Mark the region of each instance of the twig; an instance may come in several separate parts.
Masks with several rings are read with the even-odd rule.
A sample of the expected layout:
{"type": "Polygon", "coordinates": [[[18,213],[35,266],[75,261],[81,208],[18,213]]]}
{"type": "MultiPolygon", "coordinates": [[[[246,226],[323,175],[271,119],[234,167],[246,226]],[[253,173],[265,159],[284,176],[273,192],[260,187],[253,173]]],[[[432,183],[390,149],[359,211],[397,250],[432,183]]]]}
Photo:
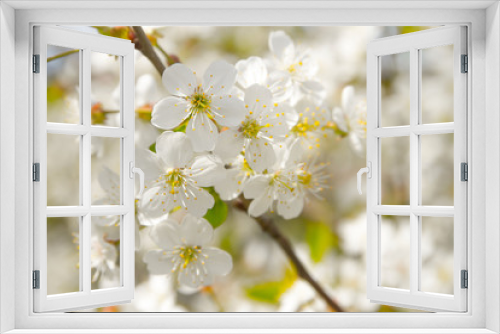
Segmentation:
{"type": "Polygon", "coordinates": [[[156,53],[151,44],[142,27],[138,26],[132,26],[135,33],[138,43],[136,43],[136,48],[142,52],[144,56],[148,58],[161,76],[166,68],[156,53]]]}
{"type": "MultiPolygon", "coordinates": [[[[344,312],[341,306],[331,297],[327,293],[323,288],[310,274],[296,254],[290,242],[280,231],[274,223],[273,220],[266,217],[258,217],[254,220],[260,225],[261,229],[274,239],[279,245],[296,268],[298,276],[308,282],[318,294],[327,304],[330,308],[336,312],[344,312]]],[[[241,200],[235,200],[233,203],[234,207],[242,211],[247,212],[248,208],[248,204],[241,200]]]]}
{"type": "Polygon", "coordinates": [[[47,58],[47,62],[48,62],[64,57],[80,51],[79,49],[74,49],[76,50],[72,50],[61,53],[54,56],[50,57],[47,58]]]}

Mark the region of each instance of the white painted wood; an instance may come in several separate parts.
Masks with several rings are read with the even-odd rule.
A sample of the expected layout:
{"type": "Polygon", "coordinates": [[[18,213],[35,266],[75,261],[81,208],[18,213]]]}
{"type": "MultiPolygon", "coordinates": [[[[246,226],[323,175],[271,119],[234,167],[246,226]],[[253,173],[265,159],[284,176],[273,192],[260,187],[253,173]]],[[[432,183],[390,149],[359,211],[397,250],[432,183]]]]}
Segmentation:
{"type": "MultiPolygon", "coordinates": [[[[429,8],[438,2],[391,2],[390,10],[382,10],[375,1],[367,8],[353,10],[345,9],[295,10],[288,1],[278,6],[273,1],[254,5],[253,10],[227,9],[226,4],[219,6],[214,0],[190,6],[184,2],[175,2],[174,9],[162,10],[123,10],[124,2],[106,6],[114,10],[106,11],[92,9],[105,2],[84,2],[89,9],[41,11],[19,11],[16,16],[16,78],[15,82],[16,118],[15,151],[27,153],[16,154],[16,222],[15,241],[2,257],[15,255],[16,293],[15,314],[17,333],[179,333],[229,332],[254,333],[294,332],[358,333],[492,333],[485,328],[485,283],[492,278],[484,275],[485,266],[498,268],[498,256],[492,253],[485,257],[484,233],[486,224],[498,223],[498,219],[491,220],[485,216],[485,148],[487,142],[489,151],[500,152],[498,142],[485,140],[485,91],[489,92],[489,99],[498,98],[498,72],[485,71],[484,59],[487,54],[491,64],[499,62],[497,53],[484,49],[498,42],[491,29],[485,30],[485,14],[483,10],[456,10],[466,3],[477,9],[478,1],[448,2],[444,10],[399,10],[399,6],[417,6],[429,8]],[[467,23],[472,41],[469,83],[472,84],[468,102],[473,112],[469,114],[470,147],[472,155],[469,188],[471,196],[469,215],[475,230],[468,242],[471,269],[469,296],[470,307],[467,313],[436,313],[368,314],[364,313],[338,314],[158,314],[32,314],[31,277],[32,261],[25,261],[34,254],[31,247],[32,223],[31,196],[32,184],[29,178],[31,162],[32,143],[30,139],[32,107],[26,95],[31,95],[32,76],[29,67],[31,52],[31,27],[33,23],[91,25],[155,24],[160,25],[398,25],[433,25],[467,23]],[[485,78],[496,84],[485,87],[485,78]]],[[[500,304],[498,298],[488,294],[487,303],[491,322],[498,321],[498,314],[492,306],[500,304]]],[[[500,243],[497,235],[489,234],[490,242],[500,243]]],[[[491,209],[498,210],[498,203],[488,200],[491,209]]],[[[497,123],[488,122],[489,126],[498,133],[497,123]]],[[[51,8],[59,8],[64,4],[52,2],[51,8]]],[[[495,21],[498,25],[497,18],[489,19],[488,28],[495,21]]],[[[38,1],[38,6],[47,5],[48,1],[38,1]]],[[[310,8],[310,2],[303,1],[303,6],[310,8]]],[[[497,109],[488,109],[493,116],[497,109]]],[[[498,286],[498,279],[489,283],[498,286]]],[[[496,173],[497,164],[491,166],[496,173]]]]}
{"type": "Polygon", "coordinates": [[[467,182],[461,182],[460,175],[461,162],[467,162],[467,129],[466,125],[467,95],[467,75],[461,72],[461,54],[467,54],[466,34],[465,27],[451,26],[375,40],[369,44],[367,52],[367,85],[368,107],[367,144],[367,161],[372,162],[374,178],[368,180],[367,203],[368,245],[367,272],[367,295],[371,301],[387,304],[427,310],[439,310],[463,312],[467,310],[467,290],[461,289],[460,271],[467,268],[467,182]],[[449,296],[420,292],[421,268],[420,246],[421,240],[421,216],[454,217],[454,258],[453,295],[449,296]],[[454,44],[453,66],[454,72],[454,123],[421,125],[420,107],[421,103],[421,65],[420,50],[432,47],[454,44]],[[421,206],[421,158],[420,135],[454,133],[454,207],[439,207],[421,206]],[[380,214],[392,214],[399,215],[408,215],[410,219],[410,290],[402,290],[382,287],[380,281],[381,274],[380,257],[380,214]],[[381,56],[410,51],[410,126],[380,128],[381,107],[380,84],[380,60],[381,56]],[[410,206],[395,206],[381,205],[380,154],[380,137],[410,137],[410,206]]]}
{"type": "Polygon", "coordinates": [[[134,64],[132,60],[134,49],[133,44],[125,40],[78,32],[66,29],[45,27],[35,27],[34,51],[40,55],[40,73],[34,76],[35,104],[34,102],[35,115],[34,160],[40,162],[41,175],[40,180],[34,187],[34,228],[35,254],[34,269],[40,270],[40,289],[34,290],[34,312],[64,311],[82,309],[127,302],[133,298],[134,282],[133,266],[134,262],[134,184],[133,179],[122,177],[128,168],[128,162],[134,160],[134,107],[134,64]],[[46,119],[47,45],[57,45],[80,50],[80,100],[81,125],[48,123],[46,119]],[[80,223],[79,241],[80,259],[80,292],[57,295],[47,295],[47,217],[79,217],[80,223]],[[47,207],[46,193],[47,181],[47,154],[46,133],[72,134],[80,136],[80,205],[65,207],[47,207]],[[126,88],[127,99],[121,105],[123,124],[118,128],[91,126],[91,55],[92,51],[105,52],[126,59],[126,63],[121,63],[122,87],[126,88]],[[91,216],[121,215],[121,287],[111,289],[91,290],[91,216]],[[99,136],[121,138],[122,142],[120,154],[121,160],[121,183],[123,187],[121,205],[93,206],[91,198],[91,136],[99,136]]]}

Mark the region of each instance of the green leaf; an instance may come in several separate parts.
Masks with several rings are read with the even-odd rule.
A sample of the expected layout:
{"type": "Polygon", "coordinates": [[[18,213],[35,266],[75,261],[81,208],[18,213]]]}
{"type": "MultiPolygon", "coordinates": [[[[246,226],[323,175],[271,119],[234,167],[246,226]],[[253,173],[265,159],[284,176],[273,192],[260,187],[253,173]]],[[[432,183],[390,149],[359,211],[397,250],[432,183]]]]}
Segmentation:
{"type": "Polygon", "coordinates": [[[279,281],[275,281],[262,283],[246,288],[246,293],[248,297],[254,300],[267,303],[273,304],[277,304],[282,294],[291,287],[297,278],[297,275],[294,269],[287,269],[284,276],[283,280],[279,281]]]}
{"type": "Polygon", "coordinates": [[[155,153],[156,153],[156,142],[152,144],[149,148],[149,150],[155,153]]]}
{"type": "Polygon", "coordinates": [[[400,26],[399,28],[400,34],[403,34],[416,32],[429,29],[431,27],[423,26],[400,26]]]}
{"type": "Polygon", "coordinates": [[[227,218],[228,212],[228,205],[224,202],[213,188],[205,188],[214,198],[215,202],[214,206],[208,210],[204,217],[214,228],[216,228],[223,224],[227,218]]]}
{"type": "Polygon", "coordinates": [[[306,241],[310,249],[311,259],[316,263],[321,261],[326,253],[331,249],[338,245],[338,237],[335,236],[327,225],[323,223],[319,222],[307,222],[306,229],[306,241]]]}

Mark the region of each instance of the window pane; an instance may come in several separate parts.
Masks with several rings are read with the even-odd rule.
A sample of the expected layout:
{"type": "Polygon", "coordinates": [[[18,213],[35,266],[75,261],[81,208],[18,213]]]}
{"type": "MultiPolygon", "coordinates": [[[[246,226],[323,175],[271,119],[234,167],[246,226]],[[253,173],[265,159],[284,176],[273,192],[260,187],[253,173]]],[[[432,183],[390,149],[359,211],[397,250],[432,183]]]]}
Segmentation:
{"type": "Polygon", "coordinates": [[[420,50],[421,58],[421,69],[422,73],[421,92],[421,101],[422,123],[453,122],[454,95],[453,74],[453,45],[443,46],[420,50]]]}
{"type": "Polygon", "coordinates": [[[64,47],[48,45],[47,48],[47,121],[51,122],[80,124],[80,118],[79,93],[80,89],[80,61],[79,50],[70,49],[64,47]]]}
{"type": "Polygon", "coordinates": [[[410,103],[410,83],[409,79],[410,59],[409,52],[390,55],[380,57],[381,67],[381,126],[385,127],[390,126],[396,126],[409,125],[410,103]]]}
{"type": "Polygon", "coordinates": [[[453,249],[454,229],[453,218],[449,217],[421,217],[421,261],[422,261],[420,291],[449,294],[453,294],[453,249]]]}
{"type": "Polygon", "coordinates": [[[381,216],[380,236],[381,272],[381,286],[404,289],[409,289],[409,274],[410,252],[410,224],[409,217],[405,216],[381,216]]]}
{"type": "Polygon", "coordinates": [[[47,134],[47,206],[61,206],[80,205],[80,192],[79,188],[80,182],[80,136],[74,135],[47,134]]]}
{"type": "Polygon", "coordinates": [[[438,135],[426,135],[420,137],[421,143],[422,179],[422,205],[435,205],[454,206],[454,155],[453,151],[454,143],[454,134],[440,134],[438,135]]]}
{"type": "Polygon", "coordinates": [[[120,103],[121,99],[120,76],[120,57],[97,52],[91,52],[91,96],[92,104],[91,125],[120,127],[120,103]]]}
{"type": "Polygon", "coordinates": [[[56,294],[80,291],[80,278],[79,264],[80,260],[79,245],[79,217],[58,217],[56,218],[47,218],[47,294],[56,294]]]}
{"type": "Polygon", "coordinates": [[[120,172],[121,150],[121,138],[92,137],[91,142],[93,155],[92,158],[92,170],[91,168],[92,179],[91,192],[93,205],[121,205],[121,196],[120,187],[121,183],[120,172]]]}
{"type": "Polygon", "coordinates": [[[117,287],[121,287],[120,276],[120,265],[121,261],[120,252],[121,216],[105,216],[101,217],[93,216],[91,219],[92,224],[91,229],[91,261],[92,289],[97,289],[117,287]]]}
{"type": "Polygon", "coordinates": [[[381,204],[386,205],[409,205],[409,137],[393,137],[389,138],[381,138],[381,181],[382,199],[381,204]]]}

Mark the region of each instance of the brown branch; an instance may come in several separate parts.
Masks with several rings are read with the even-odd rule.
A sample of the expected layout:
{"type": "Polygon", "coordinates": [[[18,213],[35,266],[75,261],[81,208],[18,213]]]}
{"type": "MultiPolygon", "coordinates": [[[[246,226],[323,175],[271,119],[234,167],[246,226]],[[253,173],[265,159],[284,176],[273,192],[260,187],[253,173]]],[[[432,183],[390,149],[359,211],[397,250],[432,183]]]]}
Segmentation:
{"type": "MultiPolygon", "coordinates": [[[[276,241],[296,268],[298,276],[307,281],[318,294],[327,304],[330,308],[336,312],[344,312],[343,308],[331,297],[328,294],[323,288],[310,274],[296,254],[290,242],[280,231],[275,224],[272,219],[265,217],[258,217],[254,220],[260,225],[261,229],[276,241]]],[[[242,211],[247,212],[248,208],[248,204],[241,200],[235,200],[233,203],[234,207],[242,211]]]]}
{"type": "Polygon", "coordinates": [[[142,27],[140,26],[133,26],[132,28],[136,36],[135,47],[140,51],[141,51],[144,56],[149,59],[161,76],[166,68],[166,67],[156,53],[142,27]]]}

